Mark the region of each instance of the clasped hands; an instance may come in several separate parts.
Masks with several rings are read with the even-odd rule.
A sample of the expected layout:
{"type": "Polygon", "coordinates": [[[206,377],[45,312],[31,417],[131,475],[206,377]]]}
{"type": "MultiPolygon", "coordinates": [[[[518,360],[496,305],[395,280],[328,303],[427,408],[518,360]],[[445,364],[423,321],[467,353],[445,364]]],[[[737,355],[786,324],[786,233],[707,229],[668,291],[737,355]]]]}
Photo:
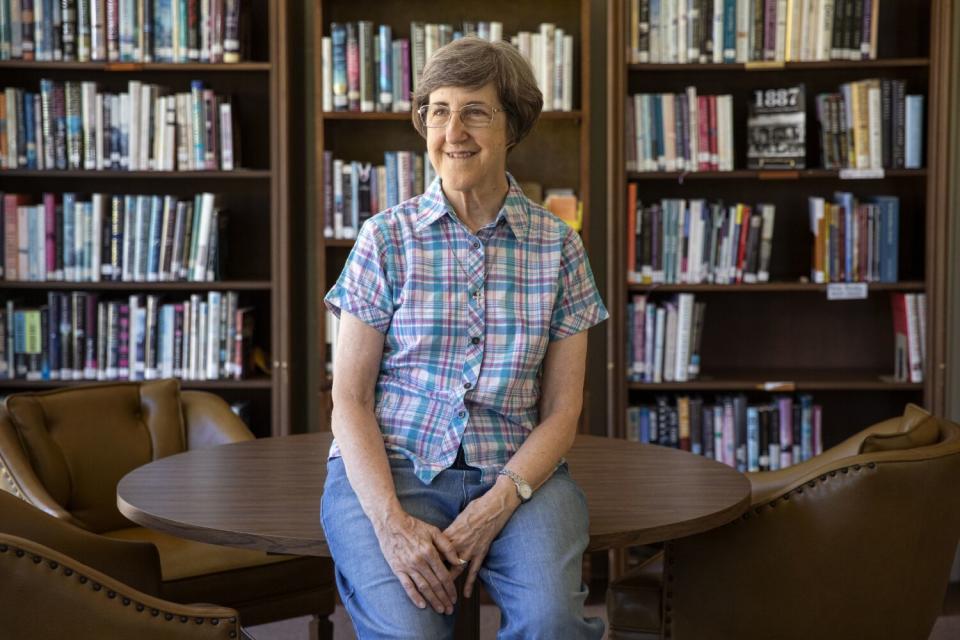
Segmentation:
{"type": "Polygon", "coordinates": [[[471,502],[444,531],[408,514],[399,508],[387,515],[374,525],[383,555],[414,605],[423,609],[429,604],[438,613],[452,614],[456,600],[455,581],[466,569],[468,573],[464,589],[465,597],[471,597],[478,572],[492,543],[520,503],[512,483],[506,484],[498,482],[487,493],[471,502]]]}

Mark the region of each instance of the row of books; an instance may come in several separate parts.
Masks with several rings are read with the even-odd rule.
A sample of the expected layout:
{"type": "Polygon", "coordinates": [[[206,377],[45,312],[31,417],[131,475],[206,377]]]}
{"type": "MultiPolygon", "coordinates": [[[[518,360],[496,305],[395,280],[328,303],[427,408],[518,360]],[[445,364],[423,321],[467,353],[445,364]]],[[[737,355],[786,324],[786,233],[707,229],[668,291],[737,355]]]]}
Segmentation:
{"type": "Polygon", "coordinates": [[[849,168],[864,169],[899,168],[915,169],[923,166],[923,145],[924,95],[906,95],[904,80],[870,79],[842,84],[838,93],[819,94],[816,98],[816,106],[821,135],[821,155],[824,168],[831,169],[849,168]]]}
{"type": "Polygon", "coordinates": [[[726,207],[722,202],[710,203],[703,199],[664,199],[646,206],[638,200],[636,183],[628,184],[627,226],[633,236],[628,240],[627,255],[628,282],[640,284],[712,283],[719,284],[768,282],[776,207],[772,204],[749,205],[740,203],[726,207]]]}
{"type": "Polygon", "coordinates": [[[822,406],[814,404],[812,396],[805,394],[797,396],[775,396],[765,403],[751,404],[743,394],[717,396],[712,403],[706,403],[702,397],[681,395],[674,398],[658,396],[654,404],[632,406],[627,409],[627,439],[681,449],[716,460],[743,472],[774,471],[803,462],[822,452],[822,406]]]}
{"type": "Polygon", "coordinates": [[[0,246],[0,281],[57,281],[80,282],[115,281],[211,281],[219,279],[220,236],[224,220],[212,193],[201,193],[187,199],[171,195],[115,195],[96,193],[87,198],[70,191],[62,194],[44,193],[40,204],[29,204],[32,197],[22,194],[1,194],[0,225],[4,232],[4,241],[0,246]]]}
{"type": "Polygon", "coordinates": [[[422,193],[435,177],[435,172],[426,152],[402,151],[384,151],[384,165],[363,162],[349,161],[334,158],[331,151],[324,151],[324,237],[335,239],[354,239],[362,224],[374,214],[422,193]]]}
{"type": "Polygon", "coordinates": [[[241,19],[247,7],[241,5],[241,0],[151,0],[136,2],[132,0],[0,0],[0,60],[139,62],[184,63],[188,62],[233,63],[241,61],[240,40],[241,19]]]}
{"type": "Polygon", "coordinates": [[[733,118],[733,99],[731,95],[697,95],[697,88],[690,86],[681,94],[638,94],[627,97],[625,115],[626,167],[628,171],[732,171],[734,167],[733,118]]]}
{"type": "Polygon", "coordinates": [[[744,63],[758,61],[808,61],[876,59],[880,0],[629,0],[628,55],[631,63],[744,63]]]}
{"type": "Polygon", "coordinates": [[[821,197],[809,197],[810,226],[813,236],[813,250],[811,278],[815,283],[838,282],[896,282],[898,277],[899,229],[899,198],[895,196],[875,196],[861,204],[851,192],[835,192],[832,203],[821,197]]]}
{"type": "Polygon", "coordinates": [[[249,353],[252,347],[254,314],[252,308],[239,306],[237,292],[210,291],[205,298],[197,293],[182,301],[164,303],[157,295],[134,295],[118,300],[101,300],[97,293],[78,292],[48,292],[46,305],[25,306],[8,299],[0,310],[0,379],[53,380],[138,380],[174,377],[190,380],[241,379],[249,372],[249,353]]]}
{"type": "MultiPolygon", "coordinates": [[[[457,30],[450,24],[411,22],[411,38],[394,38],[390,25],[374,26],[373,21],[330,23],[330,36],[322,38],[322,103],[324,111],[389,112],[405,112],[411,110],[411,98],[427,61],[435,50],[463,36],[475,36],[492,41],[503,41],[503,28],[500,22],[465,22],[457,30]]],[[[551,23],[542,23],[537,32],[521,31],[509,39],[531,64],[535,77],[543,95],[545,111],[571,111],[573,107],[573,37],[551,23]]]]}
{"type": "Polygon", "coordinates": [[[629,364],[627,374],[629,381],[650,383],[673,382],[684,382],[696,379],[700,373],[701,361],[700,353],[705,313],[705,302],[696,302],[693,294],[682,293],[657,303],[646,295],[635,294],[627,305],[627,349],[626,360],[629,364]]]}
{"type": "Polygon", "coordinates": [[[92,81],[57,81],[41,79],[39,93],[8,86],[0,99],[0,168],[51,170],[233,170],[237,156],[234,135],[233,109],[229,98],[216,95],[200,81],[191,81],[189,92],[172,93],[164,87],[131,80],[125,93],[105,93],[92,81]]]}
{"type": "Polygon", "coordinates": [[[926,363],[927,330],[926,293],[891,293],[895,346],[894,380],[900,382],[923,383],[926,363]]]}

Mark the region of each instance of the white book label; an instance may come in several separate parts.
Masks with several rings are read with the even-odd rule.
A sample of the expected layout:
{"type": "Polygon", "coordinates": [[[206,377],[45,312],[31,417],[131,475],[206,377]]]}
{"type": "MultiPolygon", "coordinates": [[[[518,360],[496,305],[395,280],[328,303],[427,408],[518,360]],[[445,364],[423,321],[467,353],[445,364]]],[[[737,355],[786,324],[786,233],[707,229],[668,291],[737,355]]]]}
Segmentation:
{"type": "Polygon", "coordinates": [[[859,300],[868,298],[868,283],[864,282],[858,282],[854,283],[829,283],[827,286],[827,299],[832,301],[837,300],[859,300]]]}

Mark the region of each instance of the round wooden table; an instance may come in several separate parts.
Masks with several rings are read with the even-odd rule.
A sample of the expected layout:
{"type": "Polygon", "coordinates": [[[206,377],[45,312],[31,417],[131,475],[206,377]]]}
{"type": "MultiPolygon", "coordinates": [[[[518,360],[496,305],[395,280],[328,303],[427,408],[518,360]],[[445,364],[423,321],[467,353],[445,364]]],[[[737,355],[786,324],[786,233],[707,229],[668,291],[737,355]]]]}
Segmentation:
{"type": "MultiPolygon", "coordinates": [[[[192,451],[158,460],[126,474],[117,487],[117,504],[122,513],[137,524],[185,538],[220,545],[296,555],[329,555],[318,514],[326,470],[326,457],[333,436],[328,432],[247,441],[192,451]]],[[[679,450],[581,434],[566,458],[572,475],[586,494],[590,517],[590,541],[588,552],[658,542],[702,532],[730,522],[748,508],[751,488],[746,477],[726,465],[679,450]]],[[[475,630],[478,624],[477,598],[472,598],[472,613],[466,611],[467,628],[475,630]]]]}

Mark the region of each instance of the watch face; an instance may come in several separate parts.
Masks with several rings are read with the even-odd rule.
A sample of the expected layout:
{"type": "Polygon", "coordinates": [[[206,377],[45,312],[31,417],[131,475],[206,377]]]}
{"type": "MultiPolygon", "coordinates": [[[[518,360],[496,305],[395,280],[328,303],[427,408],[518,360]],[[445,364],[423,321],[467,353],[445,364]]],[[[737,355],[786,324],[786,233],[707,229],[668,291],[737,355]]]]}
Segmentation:
{"type": "Polygon", "coordinates": [[[525,483],[519,483],[518,489],[520,497],[525,501],[530,499],[532,495],[532,490],[529,484],[525,483]]]}

